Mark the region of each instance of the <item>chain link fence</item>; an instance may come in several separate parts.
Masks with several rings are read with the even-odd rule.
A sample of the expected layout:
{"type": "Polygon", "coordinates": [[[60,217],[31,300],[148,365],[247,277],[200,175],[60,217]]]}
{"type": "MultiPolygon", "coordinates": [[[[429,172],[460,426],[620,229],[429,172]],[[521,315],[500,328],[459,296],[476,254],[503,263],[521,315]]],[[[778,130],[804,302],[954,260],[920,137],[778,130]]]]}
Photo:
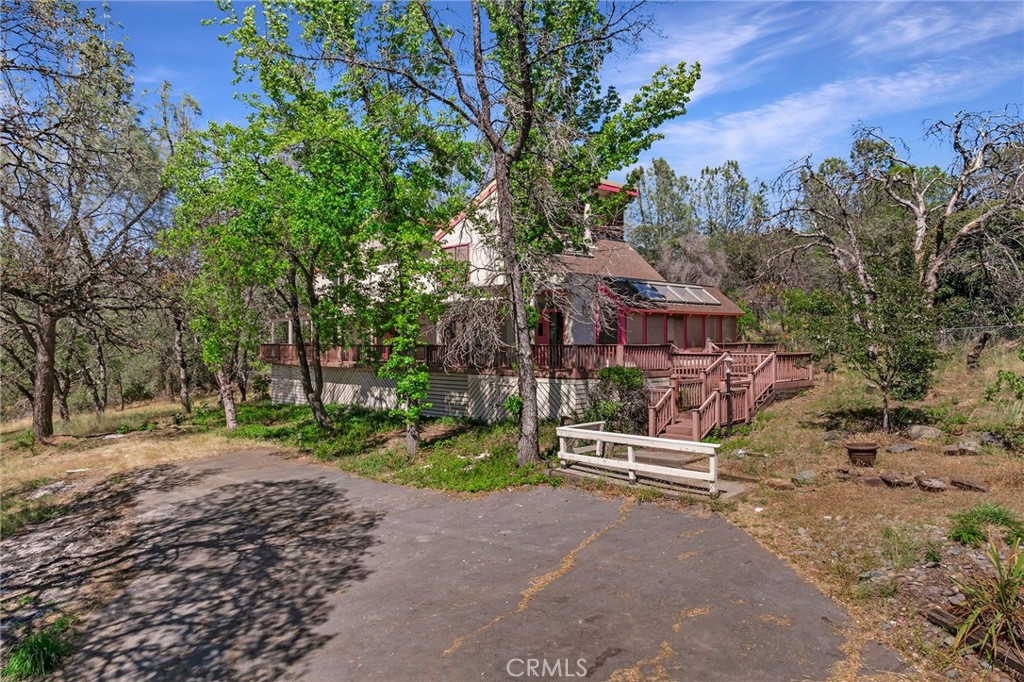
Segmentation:
{"type": "Polygon", "coordinates": [[[939,329],[939,345],[943,347],[962,345],[975,342],[983,333],[988,332],[991,336],[990,342],[1007,341],[1019,341],[1024,340],[1024,325],[998,325],[994,326],[983,326],[939,329]]]}

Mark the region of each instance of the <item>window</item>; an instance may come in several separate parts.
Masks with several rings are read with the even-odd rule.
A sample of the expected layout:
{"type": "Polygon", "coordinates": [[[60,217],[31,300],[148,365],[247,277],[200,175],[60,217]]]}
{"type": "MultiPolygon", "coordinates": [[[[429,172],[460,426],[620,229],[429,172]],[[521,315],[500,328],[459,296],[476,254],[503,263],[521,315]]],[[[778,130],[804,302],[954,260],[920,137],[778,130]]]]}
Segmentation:
{"type": "Polygon", "coordinates": [[[471,266],[470,243],[466,243],[443,247],[444,251],[457,263],[464,264],[466,281],[468,281],[471,266]]]}

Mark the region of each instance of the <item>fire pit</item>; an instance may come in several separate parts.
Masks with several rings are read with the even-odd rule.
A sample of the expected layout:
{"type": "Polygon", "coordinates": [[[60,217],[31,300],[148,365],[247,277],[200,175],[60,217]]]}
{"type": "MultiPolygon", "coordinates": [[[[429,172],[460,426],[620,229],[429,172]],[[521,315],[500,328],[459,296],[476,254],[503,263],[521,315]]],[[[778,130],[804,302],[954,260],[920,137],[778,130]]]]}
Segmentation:
{"type": "Polygon", "coordinates": [[[857,466],[873,467],[877,456],[878,444],[873,442],[851,442],[845,444],[846,452],[851,463],[857,466]]]}

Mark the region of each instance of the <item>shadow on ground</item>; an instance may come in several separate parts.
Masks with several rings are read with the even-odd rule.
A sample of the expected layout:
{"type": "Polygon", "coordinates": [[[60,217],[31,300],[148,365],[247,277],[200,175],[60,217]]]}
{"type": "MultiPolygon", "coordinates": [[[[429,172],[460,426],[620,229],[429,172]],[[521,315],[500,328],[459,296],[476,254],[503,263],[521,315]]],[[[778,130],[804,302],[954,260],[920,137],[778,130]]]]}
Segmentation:
{"type": "Polygon", "coordinates": [[[99,593],[92,603],[110,602],[81,623],[74,657],[65,665],[65,679],[241,679],[278,679],[285,669],[329,639],[315,631],[328,617],[329,598],[351,582],[368,577],[363,563],[381,514],[353,510],[336,488],[316,478],[273,482],[257,481],[223,485],[197,498],[176,501],[176,489],[197,484],[217,470],[190,473],[176,466],[164,466],[109,479],[75,502],[65,517],[9,543],[17,553],[13,563],[5,541],[6,593],[54,596],[86,588],[99,593]],[[145,495],[157,503],[136,517],[135,503],[145,495]]]}

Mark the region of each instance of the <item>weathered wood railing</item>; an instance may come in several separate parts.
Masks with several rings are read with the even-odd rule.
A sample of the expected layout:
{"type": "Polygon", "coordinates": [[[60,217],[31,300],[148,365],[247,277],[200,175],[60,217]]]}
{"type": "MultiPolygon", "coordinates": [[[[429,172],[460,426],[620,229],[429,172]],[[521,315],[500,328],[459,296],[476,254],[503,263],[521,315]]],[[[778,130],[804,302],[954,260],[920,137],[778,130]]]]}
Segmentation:
{"type": "Polygon", "coordinates": [[[656,479],[662,477],[691,479],[707,485],[707,493],[713,497],[717,497],[717,456],[718,444],[673,440],[603,431],[605,422],[592,422],[556,428],[556,432],[559,439],[559,458],[563,468],[567,468],[570,463],[582,464],[594,468],[626,473],[631,482],[636,482],[638,475],[656,479]],[[637,450],[680,454],[679,467],[636,462],[637,450]],[[682,467],[693,463],[692,457],[682,457],[682,455],[698,455],[708,458],[708,467],[706,471],[682,467]],[[623,445],[627,447],[625,460],[610,457],[616,445],[623,445]]]}
{"type": "Polygon", "coordinates": [[[751,373],[750,389],[748,403],[752,409],[774,388],[775,382],[776,355],[773,353],[767,356],[751,373]]]}
{"type": "Polygon", "coordinates": [[[653,403],[648,407],[648,434],[654,436],[658,434],[673,421],[677,413],[674,387],[670,387],[660,392],[652,392],[653,403]]]}
{"type": "Polygon", "coordinates": [[[711,393],[700,407],[691,411],[692,429],[695,438],[702,439],[705,437],[719,425],[720,405],[720,394],[717,389],[711,393]]]}
{"type": "Polygon", "coordinates": [[[673,375],[683,377],[698,377],[701,371],[707,368],[715,362],[721,357],[721,353],[692,353],[680,351],[675,349],[672,355],[672,363],[673,375]]]}
{"type": "Polygon", "coordinates": [[[808,382],[813,381],[813,357],[811,353],[777,353],[777,382],[793,382],[797,381],[808,382]]]}
{"type": "MultiPolygon", "coordinates": [[[[733,423],[744,423],[750,419],[750,404],[748,401],[748,391],[746,387],[733,387],[732,392],[733,413],[732,418],[733,423]]],[[[728,424],[728,394],[723,394],[720,399],[719,427],[728,424]]]]}
{"type": "Polygon", "coordinates": [[[698,407],[702,404],[705,398],[703,388],[705,383],[698,377],[692,378],[681,378],[675,379],[677,385],[678,405],[680,409],[690,409],[698,407]]]}

